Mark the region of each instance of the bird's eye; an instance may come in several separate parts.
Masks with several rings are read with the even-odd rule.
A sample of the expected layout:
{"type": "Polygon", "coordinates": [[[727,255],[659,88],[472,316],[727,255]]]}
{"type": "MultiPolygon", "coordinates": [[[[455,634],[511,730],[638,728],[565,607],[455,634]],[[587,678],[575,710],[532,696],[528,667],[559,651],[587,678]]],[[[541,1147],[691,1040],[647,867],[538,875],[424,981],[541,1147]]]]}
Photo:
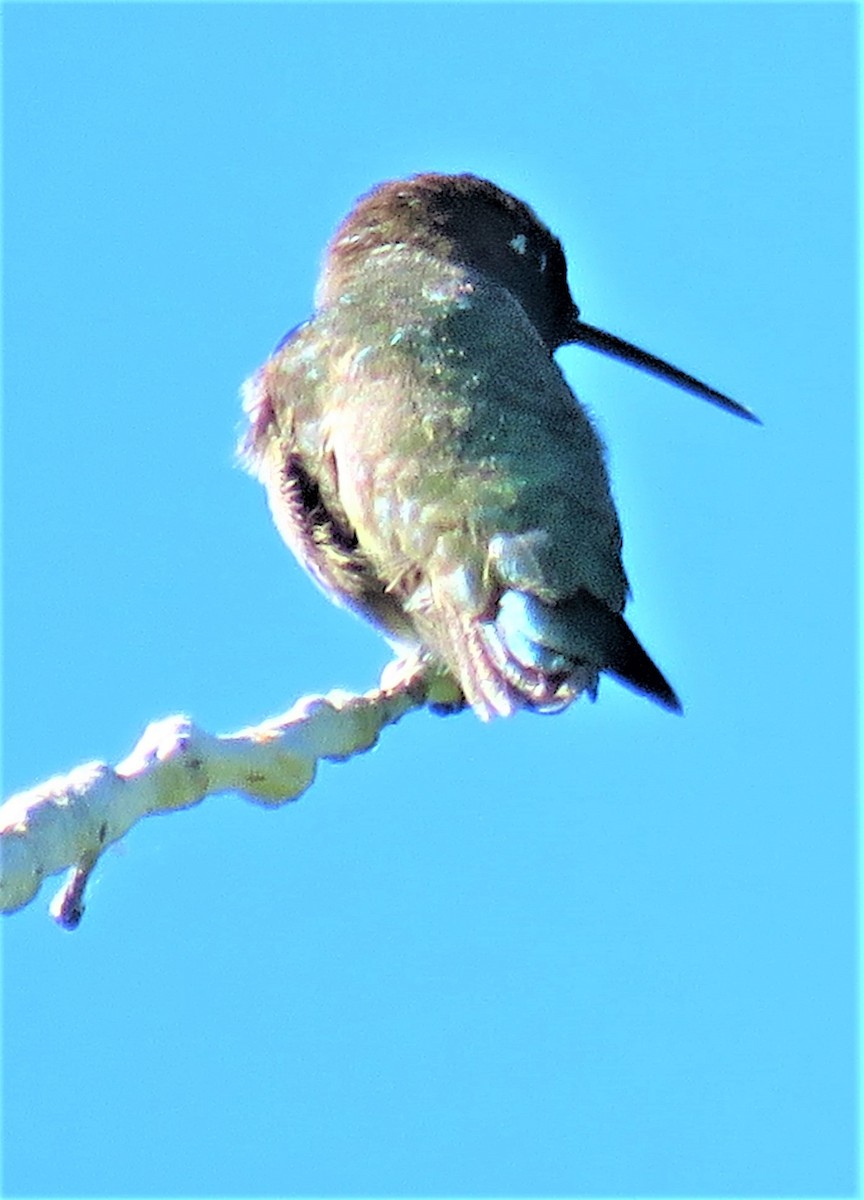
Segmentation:
{"type": "Polygon", "coordinates": [[[519,233],[509,240],[508,245],[513,251],[523,257],[530,259],[535,265],[540,274],[544,273],[547,267],[548,257],[546,252],[542,251],[535,255],[533,252],[533,247],[529,247],[528,236],[524,233],[519,233]]]}

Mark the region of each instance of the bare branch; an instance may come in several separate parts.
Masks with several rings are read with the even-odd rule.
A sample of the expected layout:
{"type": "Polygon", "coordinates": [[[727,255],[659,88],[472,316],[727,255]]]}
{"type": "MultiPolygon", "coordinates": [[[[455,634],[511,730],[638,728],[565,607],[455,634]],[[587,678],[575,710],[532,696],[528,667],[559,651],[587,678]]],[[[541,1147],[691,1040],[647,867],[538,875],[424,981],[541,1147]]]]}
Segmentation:
{"type": "Polygon", "coordinates": [[[340,691],[302,698],[287,713],[229,735],[211,735],[180,714],[150,724],[132,753],[114,768],[103,762],[88,763],[7,800],[0,808],[0,912],[14,912],[33,899],[45,877],[71,867],[69,877],[51,904],[52,916],[67,929],[76,927],[84,912],[83,894],[88,879],[105,848],[122,838],[141,817],[195,806],[209,795],[234,790],[255,803],[274,807],[296,799],[311,785],[320,760],[342,761],[375,745],[383,728],[427,703],[443,711],[461,708],[461,693],[448,678],[435,675],[415,659],[389,664],[377,689],[361,695],[340,691]]]}

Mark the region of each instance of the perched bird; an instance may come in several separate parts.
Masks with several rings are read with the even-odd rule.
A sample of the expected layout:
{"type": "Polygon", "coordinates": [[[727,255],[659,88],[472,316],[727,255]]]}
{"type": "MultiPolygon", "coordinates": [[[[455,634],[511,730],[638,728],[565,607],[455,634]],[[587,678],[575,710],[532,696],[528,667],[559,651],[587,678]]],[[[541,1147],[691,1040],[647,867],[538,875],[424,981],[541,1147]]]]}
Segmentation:
{"type": "Polygon", "coordinates": [[[378,625],[390,641],[449,671],[481,719],[518,710],[558,711],[584,691],[595,696],[600,672],[606,672],[674,711],[679,699],[622,617],[629,589],[621,558],[622,539],[600,438],[552,357],[567,342],[586,345],[635,365],[751,420],[749,411],[676,368],[582,321],[569,289],[562,245],[527,205],[483,178],[429,173],[382,184],[361,198],[334,234],[325,254],[312,318],[289,333],[244,389],[248,426],[240,448],[244,463],[265,485],[275,523],[289,548],[328,595],[378,625]]]}

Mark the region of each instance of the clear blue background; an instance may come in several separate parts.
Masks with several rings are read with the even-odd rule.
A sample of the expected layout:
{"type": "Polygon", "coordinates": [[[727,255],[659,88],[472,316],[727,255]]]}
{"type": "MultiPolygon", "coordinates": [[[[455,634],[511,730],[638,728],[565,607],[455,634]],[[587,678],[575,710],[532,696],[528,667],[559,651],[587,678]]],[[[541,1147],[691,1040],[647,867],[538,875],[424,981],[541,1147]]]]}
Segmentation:
{"type": "Polygon", "coordinates": [[[259,486],[232,467],[240,382],[309,309],[320,249],[353,198],[379,180],[425,169],[477,171],[527,199],[563,239],[584,317],[665,356],[759,411],[760,430],[586,350],[564,349],[559,360],[606,436],[635,597],[628,616],[686,703],[680,720],[606,680],[596,705],[484,727],[472,717],[411,716],[366,757],[326,767],[301,803],[269,813],[229,796],[141,825],[100,864],[80,931],[60,932],[44,911],[52,890],[5,923],[5,1187],[8,1195],[839,1195],[854,1187],[853,593],[854,571],[854,8],[849,5],[605,5],[542,6],[7,6],[5,54],[7,794],[90,758],[121,759],[150,719],[185,710],[212,731],[228,731],[283,710],[304,692],[369,687],[389,655],[376,635],[322,599],[277,540],[259,486]]]}

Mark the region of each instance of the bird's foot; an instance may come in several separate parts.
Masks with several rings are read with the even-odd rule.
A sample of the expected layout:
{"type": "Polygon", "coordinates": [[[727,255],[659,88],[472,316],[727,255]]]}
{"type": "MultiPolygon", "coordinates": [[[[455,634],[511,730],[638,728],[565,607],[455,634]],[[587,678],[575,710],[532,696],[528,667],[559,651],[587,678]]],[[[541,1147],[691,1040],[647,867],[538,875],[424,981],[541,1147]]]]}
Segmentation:
{"type": "Polygon", "coordinates": [[[407,655],[393,660],[385,666],[380,679],[380,690],[388,692],[416,692],[425,698],[425,703],[431,712],[441,716],[454,714],[465,710],[466,703],[462,690],[451,674],[443,668],[431,662],[419,652],[412,652],[407,655]]]}

